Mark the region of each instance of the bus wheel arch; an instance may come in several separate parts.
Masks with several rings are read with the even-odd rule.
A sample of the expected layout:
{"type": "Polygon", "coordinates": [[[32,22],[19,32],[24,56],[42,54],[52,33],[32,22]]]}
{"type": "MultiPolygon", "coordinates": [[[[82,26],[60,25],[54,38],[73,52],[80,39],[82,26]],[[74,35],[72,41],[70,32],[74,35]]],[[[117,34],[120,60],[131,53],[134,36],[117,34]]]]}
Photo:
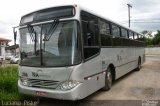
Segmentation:
{"type": "Polygon", "coordinates": [[[112,81],[114,81],[116,77],[115,68],[113,64],[110,64],[109,66],[111,69],[112,77],[112,81]]]}
{"type": "Polygon", "coordinates": [[[105,81],[105,85],[102,89],[102,90],[107,91],[111,89],[112,84],[115,79],[115,68],[113,64],[110,64],[106,70],[105,81]]]}
{"type": "Polygon", "coordinates": [[[136,70],[139,71],[140,71],[141,67],[141,56],[139,56],[138,59],[138,65],[136,70]]]}

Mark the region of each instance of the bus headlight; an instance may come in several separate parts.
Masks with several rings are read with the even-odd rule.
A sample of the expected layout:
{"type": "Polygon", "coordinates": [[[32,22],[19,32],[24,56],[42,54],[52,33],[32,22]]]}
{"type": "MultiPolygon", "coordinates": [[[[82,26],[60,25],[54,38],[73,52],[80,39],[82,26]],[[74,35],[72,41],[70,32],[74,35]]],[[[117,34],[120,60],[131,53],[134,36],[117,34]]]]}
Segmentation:
{"type": "Polygon", "coordinates": [[[57,89],[61,90],[65,90],[63,91],[68,90],[69,90],[75,87],[79,84],[80,84],[80,82],[74,81],[68,81],[61,83],[57,88],[57,89]]]}
{"type": "Polygon", "coordinates": [[[30,84],[30,83],[27,78],[20,78],[21,82],[24,86],[29,86],[30,84]]]}

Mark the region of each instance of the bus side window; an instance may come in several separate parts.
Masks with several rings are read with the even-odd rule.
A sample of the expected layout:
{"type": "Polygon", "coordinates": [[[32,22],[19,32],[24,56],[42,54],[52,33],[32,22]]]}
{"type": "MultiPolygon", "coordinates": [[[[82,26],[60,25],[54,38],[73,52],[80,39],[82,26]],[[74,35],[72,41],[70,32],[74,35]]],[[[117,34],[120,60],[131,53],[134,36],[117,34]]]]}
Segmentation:
{"type": "Polygon", "coordinates": [[[120,28],[118,26],[114,25],[112,25],[112,35],[116,37],[120,37],[120,28]]]}
{"type": "Polygon", "coordinates": [[[98,22],[98,18],[86,12],[83,12],[82,10],[81,15],[82,29],[83,35],[84,51],[84,58],[86,59],[91,57],[95,55],[96,54],[98,54],[100,50],[99,45],[99,35],[98,22]]]}
{"type": "Polygon", "coordinates": [[[87,22],[86,22],[82,20],[82,26],[83,34],[83,38],[85,38],[87,39],[83,39],[84,46],[85,44],[86,46],[89,45],[88,42],[88,38],[85,37],[87,37],[87,22]]]}
{"type": "Polygon", "coordinates": [[[112,25],[112,37],[113,35],[112,42],[112,46],[122,46],[122,39],[120,37],[120,27],[119,27],[116,25],[112,24],[111,27],[112,25]]]}
{"type": "Polygon", "coordinates": [[[99,22],[99,27],[101,39],[101,45],[104,46],[112,46],[112,42],[111,38],[112,38],[111,34],[110,25],[107,21],[106,23],[105,21],[100,19],[99,22]]]}
{"type": "Polygon", "coordinates": [[[99,21],[100,34],[109,35],[110,35],[110,27],[109,23],[106,22],[102,20],[99,21]]]}
{"type": "Polygon", "coordinates": [[[144,37],[143,36],[139,34],[138,37],[139,35],[139,39],[137,40],[141,41],[144,41],[144,37]]]}
{"type": "Polygon", "coordinates": [[[134,39],[134,36],[133,32],[129,31],[129,39],[134,39]]]}
{"type": "Polygon", "coordinates": [[[138,40],[138,36],[135,32],[134,34],[134,39],[137,40],[138,40]]]}
{"type": "Polygon", "coordinates": [[[124,38],[128,38],[128,33],[126,29],[122,28],[121,29],[121,36],[124,38]]]}

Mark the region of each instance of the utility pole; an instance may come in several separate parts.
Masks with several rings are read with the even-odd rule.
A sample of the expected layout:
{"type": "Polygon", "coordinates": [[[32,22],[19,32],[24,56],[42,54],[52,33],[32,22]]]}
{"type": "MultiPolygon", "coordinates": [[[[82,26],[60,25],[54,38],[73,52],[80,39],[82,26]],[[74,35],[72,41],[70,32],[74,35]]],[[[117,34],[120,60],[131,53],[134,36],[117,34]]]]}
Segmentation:
{"type": "Polygon", "coordinates": [[[128,23],[130,29],[130,8],[132,8],[132,5],[131,4],[127,4],[128,6],[128,23]]]}

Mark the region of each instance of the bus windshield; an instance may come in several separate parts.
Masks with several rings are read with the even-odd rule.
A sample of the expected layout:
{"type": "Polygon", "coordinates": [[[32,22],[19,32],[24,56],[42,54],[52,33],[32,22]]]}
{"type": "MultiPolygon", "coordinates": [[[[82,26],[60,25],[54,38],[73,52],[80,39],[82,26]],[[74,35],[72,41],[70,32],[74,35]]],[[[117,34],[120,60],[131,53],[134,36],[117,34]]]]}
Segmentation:
{"type": "Polygon", "coordinates": [[[20,48],[21,56],[20,65],[24,66],[28,66],[41,67],[39,66],[46,67],[63,66],[67,66],[77,64],[81,61],[80,49],[78,48],[77,31],[77,22],[75,21],[61,21],[59,22],[55,22],[51,23],[43,24],[32,26],[31,25],[24,28],[20,28],[20,48]]]}

